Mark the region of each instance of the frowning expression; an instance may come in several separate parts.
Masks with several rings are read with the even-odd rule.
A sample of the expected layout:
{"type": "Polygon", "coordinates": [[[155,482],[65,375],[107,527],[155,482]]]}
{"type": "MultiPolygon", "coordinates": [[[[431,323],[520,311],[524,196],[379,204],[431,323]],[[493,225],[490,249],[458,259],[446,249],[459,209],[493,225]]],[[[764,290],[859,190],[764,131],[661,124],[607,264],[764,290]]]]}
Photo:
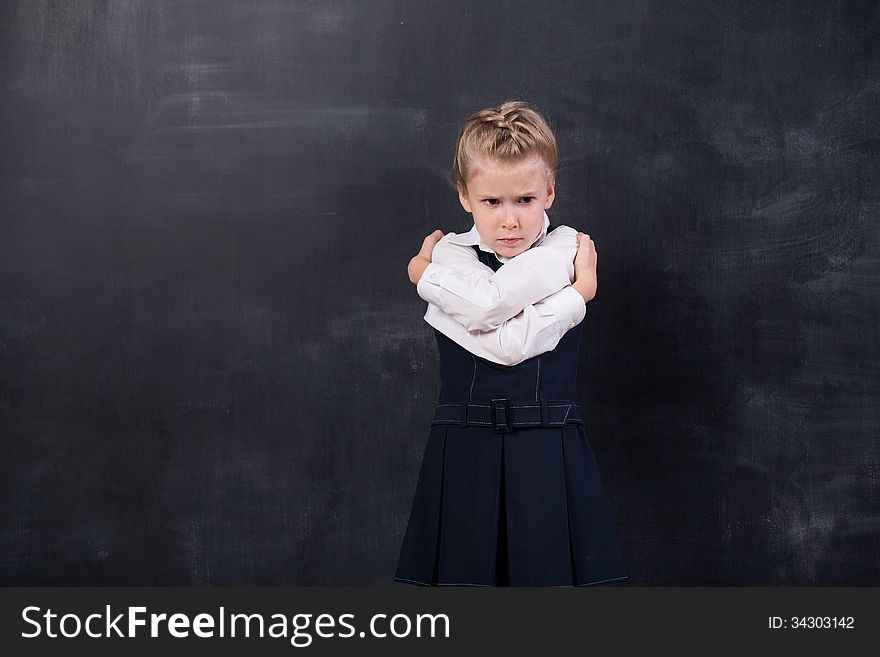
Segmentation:
{"type": "Polygon", "coordinates": [[[548,167],[538,155],[514,162],[506,162],[488,159],[477,160],[471,168],[466,190],[459,189],[459,199],[465,211],[472,213],[475,226],[483,243],[501,256],[512,257],[527,250],[538,237],[543,227],[543,212],[551,206],[555,197],[554,180],[548,181],[548,167]]]}

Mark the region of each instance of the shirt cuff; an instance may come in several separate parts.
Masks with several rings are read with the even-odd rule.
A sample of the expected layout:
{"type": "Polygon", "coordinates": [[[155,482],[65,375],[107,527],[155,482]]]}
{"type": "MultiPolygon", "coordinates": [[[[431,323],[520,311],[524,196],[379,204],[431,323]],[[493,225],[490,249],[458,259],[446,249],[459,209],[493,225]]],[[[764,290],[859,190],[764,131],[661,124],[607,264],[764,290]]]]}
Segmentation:
{"type": "Polygon", "coordinates": [[[431,294],[431,288],[439,284],[442,272],[441,266],[431,262],[423,271],[422,275],[416,286],[417,292],[422,299],[430,302],[436,299],[436,294],[431,294]]]}
{"type": "Polygon", "coordinates": [[[584,319],[586,312],[586,303],[580,293],[572,285],[567,287],[541,301],[538,305],[540,313],[546,315],[553,314],[557,316],[561,335],[578,324],[584,319]]]}

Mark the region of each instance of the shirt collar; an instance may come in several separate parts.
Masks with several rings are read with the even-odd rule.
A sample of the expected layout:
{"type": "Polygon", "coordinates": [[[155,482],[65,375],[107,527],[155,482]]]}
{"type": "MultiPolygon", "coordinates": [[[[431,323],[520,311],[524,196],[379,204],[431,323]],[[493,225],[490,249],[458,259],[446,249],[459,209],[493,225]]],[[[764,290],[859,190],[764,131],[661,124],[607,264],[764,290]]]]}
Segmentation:
{"type": "MultiPolygon", "coordinates": [[[[476,245],[483,251],[493,253],[501,263],[505,263],[510,260],[510,257],[498,255],[489,247],[484,244],[480,238],[479,234],[475,225],[471,229],[471,230],[465,233],[451,235],[447,241],[457,244],[471,246],[476,245]]],[[[546,211],[543,212],[543,224],[542,231],[533,243],[529,245],[528,249],[539,243],[546,235],[550,223],[546,211]]]]}

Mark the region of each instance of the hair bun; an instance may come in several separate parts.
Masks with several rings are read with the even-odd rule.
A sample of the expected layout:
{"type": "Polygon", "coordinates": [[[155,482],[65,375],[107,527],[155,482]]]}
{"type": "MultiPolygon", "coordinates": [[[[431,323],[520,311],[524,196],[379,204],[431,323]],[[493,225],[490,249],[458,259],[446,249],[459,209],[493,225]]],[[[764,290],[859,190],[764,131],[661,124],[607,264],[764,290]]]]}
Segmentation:
{"type": "Polygon", "coordinates": [[[541,156],[548,168],[548,182],[555,179],[558,159],[556,140],[548,123],[533,106],[521,101],[506,101],[501,105],[480,110],[470,116],[460,130],[456,145],[451,180],[457,189],[465,188],[476,157],[513,161],[531,154],[541,156]]]}

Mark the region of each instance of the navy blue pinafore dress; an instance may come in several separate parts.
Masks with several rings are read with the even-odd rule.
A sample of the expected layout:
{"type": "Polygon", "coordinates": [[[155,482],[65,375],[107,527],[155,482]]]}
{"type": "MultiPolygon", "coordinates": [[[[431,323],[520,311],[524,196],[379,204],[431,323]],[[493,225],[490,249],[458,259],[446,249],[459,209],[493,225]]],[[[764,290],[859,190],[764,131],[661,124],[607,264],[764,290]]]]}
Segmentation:
{"type": "MultiPolygon", "coordinates": [[[[512,366],[499,365],[471,353],[435,329],[439,353],[440,393],[426,446],[394,581],[423,586],[581,586],[618,583],[628,579],[600,475],[584,430],[581,407],[576,401],[576,380],[582,322],[567,332],[554,349],[512,366]]],[[[493,254],[473,247],[482,261],[496,271],[502,265],[493,254]]]]}

